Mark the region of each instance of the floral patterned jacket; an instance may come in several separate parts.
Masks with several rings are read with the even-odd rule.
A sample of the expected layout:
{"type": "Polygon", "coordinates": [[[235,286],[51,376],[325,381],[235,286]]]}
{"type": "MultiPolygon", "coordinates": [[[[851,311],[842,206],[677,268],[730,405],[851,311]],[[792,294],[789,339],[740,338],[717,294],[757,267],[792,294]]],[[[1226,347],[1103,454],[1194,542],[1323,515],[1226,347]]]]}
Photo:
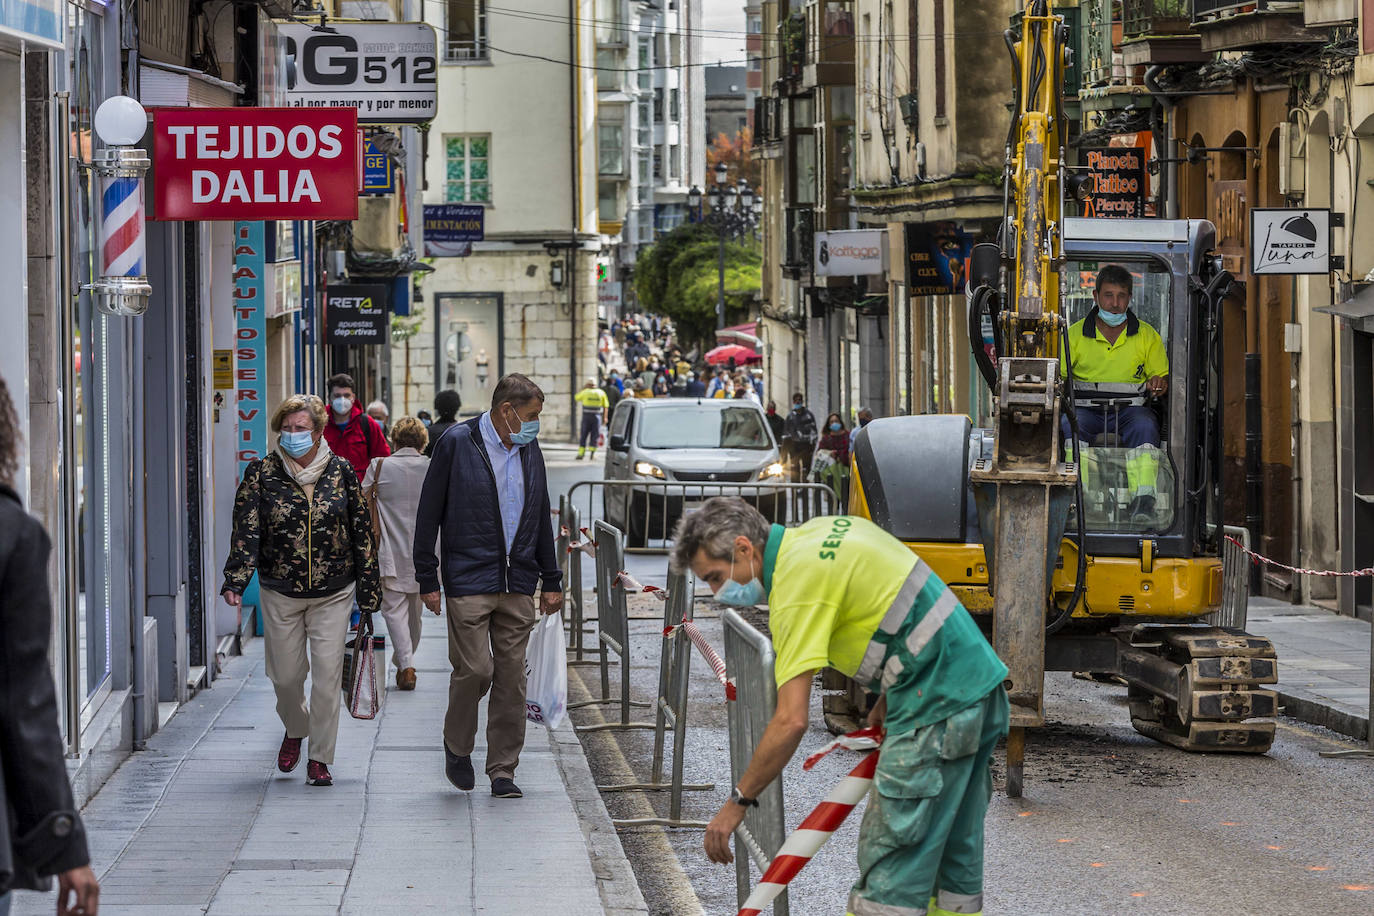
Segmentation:
{"type": "Polygon", "coordinates": [[[367,506],[360,486],[349,463],[335,454],[315,484],[309,504],[303,491],[286,469],[276,451],[248,465],[236,493],[230,554],[224,568],[224,589],[242,593],[256,569],[262,586],[292,597],[324,597],[356,582],[359,608],[372,613],[380,607],[380,580],[367,506]]]}

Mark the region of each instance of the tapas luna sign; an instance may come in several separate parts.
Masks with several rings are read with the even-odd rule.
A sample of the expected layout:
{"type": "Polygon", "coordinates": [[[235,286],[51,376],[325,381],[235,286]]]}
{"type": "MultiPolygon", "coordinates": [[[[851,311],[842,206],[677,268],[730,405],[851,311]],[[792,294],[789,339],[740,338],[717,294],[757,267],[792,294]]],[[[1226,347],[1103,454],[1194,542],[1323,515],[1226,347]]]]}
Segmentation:
{"type": "Polygon", "coordinates": [[[1330,210],[1322,209],[1256,208],[1251,210],[1251,272],[1255,275],[1323,274],[1330,271],[1330,210]]]}

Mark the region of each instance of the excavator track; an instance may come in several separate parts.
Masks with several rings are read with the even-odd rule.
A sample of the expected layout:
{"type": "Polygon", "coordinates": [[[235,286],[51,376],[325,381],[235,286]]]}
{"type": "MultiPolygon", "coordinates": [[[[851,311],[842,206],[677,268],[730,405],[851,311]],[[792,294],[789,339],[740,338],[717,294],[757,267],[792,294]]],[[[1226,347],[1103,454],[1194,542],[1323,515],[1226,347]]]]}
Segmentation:
{"type": "Polygon", "coordinates": [[[1272,744],[1276,730],[1277,694],[1260,686],[1277,682],[1276,654],[1271,641],[1231,628],[1141,625],[1131,630],[1119,654],[1121,673],[1128,683],[1128,700],[1132,724],[1141,734],[1187,751],[1266,754],[1272,744]]]}

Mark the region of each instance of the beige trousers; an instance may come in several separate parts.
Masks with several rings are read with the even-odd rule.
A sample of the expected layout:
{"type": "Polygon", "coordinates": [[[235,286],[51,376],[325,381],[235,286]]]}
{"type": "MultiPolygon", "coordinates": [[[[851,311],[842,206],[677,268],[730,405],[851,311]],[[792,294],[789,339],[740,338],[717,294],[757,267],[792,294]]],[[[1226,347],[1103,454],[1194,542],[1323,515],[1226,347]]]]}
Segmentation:
{"type": "Polygon", "coordinates": [[[392,661],[400,671],[413,666],[413,656],[421,637],[423,605],[418,591],[410,592],[395,590],[386,584],[388,580],[384,579],[381,610],[392,646],[392,661]]]}
{"type": "Polygon", "coordinates": [[[447,749],[460,756],[470,756],[475,746],[479,700],[490,691],[488,707],[486,774],[491,778],[513,777],[525,739],[525,651],[537,615],[534,596],[506,593],[452,598],[447,599],[449,654],[452,670],[444,734],[447,749]]]}
{"type": "Polygon", "coordinates": [[[350,585],[344,589],[321,598],[294,598],[261,588],[266,673],[273,684],[277,696],[276,710],[290,738],[309,737],[308,759],[333,764],[342,694],[341,684],[343,657],[356,585],[350,585]],[[304,686],[307,674],[311,675],[310,701],[307,707],[304,686]]]}

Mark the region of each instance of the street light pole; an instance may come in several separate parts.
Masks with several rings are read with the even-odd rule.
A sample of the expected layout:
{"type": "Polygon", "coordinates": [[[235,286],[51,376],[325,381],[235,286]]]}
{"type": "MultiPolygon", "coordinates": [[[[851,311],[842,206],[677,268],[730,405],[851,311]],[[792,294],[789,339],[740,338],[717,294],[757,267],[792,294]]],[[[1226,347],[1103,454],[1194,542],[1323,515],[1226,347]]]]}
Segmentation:
{"type": "Polygon", "coordinates": [[[725,306],[724,297],[725,275],[725,252],[726,232],[718,226],[719,244],[718,273],[718,293],[716,307],[716,325],[717,331],[725,327],[725,306]]]}
{"type": "Polygon", "coordinates": [[[738,187],[727,186],[728,166],[722,161],[714,168],[715,183],[706,194],[694,186],[689,193],[689,201],[695,211],[705,197],[706,207],[700,218],[710,223],[717,232],[719,241],[718,258],[718,285],[716,307],[716,328],[720,331],[725,325],[725,259],[727,238],[737,235],[742,236],[757,224],[760,212],[754,192],[743,178],[739,180],[738,187]]]}

